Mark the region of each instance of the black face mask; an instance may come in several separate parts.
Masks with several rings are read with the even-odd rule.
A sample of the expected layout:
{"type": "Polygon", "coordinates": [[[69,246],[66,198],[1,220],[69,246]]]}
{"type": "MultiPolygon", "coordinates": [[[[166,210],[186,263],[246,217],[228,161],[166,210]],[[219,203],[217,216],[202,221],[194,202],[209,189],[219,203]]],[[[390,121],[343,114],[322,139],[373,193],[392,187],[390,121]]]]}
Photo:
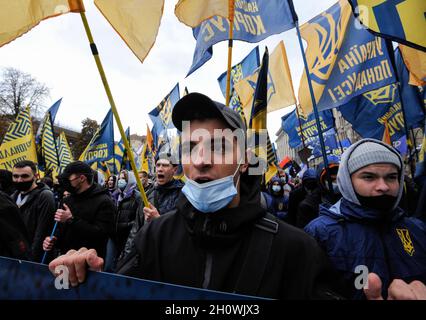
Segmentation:
{"type": "Polygon", "coordinates": [[[365,197],[367,196],[362,196],[357,193],[356,194],[356,195],[361,205],[361,206],[376,210],[385,213],[389,212],[394,206],[396,202],[397,198],[396,196],[387,195],[375,196],[365,197]]]}
{"type": "Polygon", "coordinates": [[[77,188],[71,185],[71,183],[68,178],[62,178],[64,179],[60,179],[60,184],[63,189],[64,190],[72,194],[76,194],[78,190],[77,188]]]}
{"type": "Polygon", "coordinates": [[[24,192],[29,190],[33,184],[34,180],[29,180],[31,181],[15,182],[14,181],[14,185],[17,190],[21,192],[24,192]]]}

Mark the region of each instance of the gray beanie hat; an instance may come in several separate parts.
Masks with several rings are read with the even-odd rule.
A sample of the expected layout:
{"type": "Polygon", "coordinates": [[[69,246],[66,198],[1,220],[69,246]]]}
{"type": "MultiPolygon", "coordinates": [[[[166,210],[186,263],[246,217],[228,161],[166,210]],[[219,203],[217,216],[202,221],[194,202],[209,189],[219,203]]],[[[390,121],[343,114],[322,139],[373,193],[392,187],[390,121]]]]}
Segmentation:
{"type": "Polygon", "coordinates": [[[348,169],[350,174],[351,174],[364,167],[373,164],[381,163],[385,163],[394,164],[401,171],[401,162],[397,154],[393,152],[388,148],[380,143],[378,143],[371,139],[371,140],[360,144],[354,149],[350,156],[348,160],[348,169]]]}

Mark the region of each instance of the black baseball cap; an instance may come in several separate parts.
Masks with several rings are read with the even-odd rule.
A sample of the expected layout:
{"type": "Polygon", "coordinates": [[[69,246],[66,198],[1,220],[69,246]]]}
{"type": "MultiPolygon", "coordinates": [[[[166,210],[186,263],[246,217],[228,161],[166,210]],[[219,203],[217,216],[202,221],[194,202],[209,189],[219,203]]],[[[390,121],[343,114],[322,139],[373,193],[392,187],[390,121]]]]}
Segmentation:
{"type": "Polygon", "coordinates": [[[93,175],[93,171],[89,165],[81,161],[76,161],[71,163],[66,166],[63,172],[59,177],[61,179],[68,178],[73,174],[80,174],[84,175],[89,179],[94,176],[93,175]]]}
{"type": "Polygon", "coordinates": [[[186,95],[179,100],[173,108],[172,119],[174,126],[180,131],[182,131],[182,121],[190,121],[196,119],[221,119],[232,129],[242,129],[245,135],[246,133],[246,126],[242,118],[237,112],[221,103],[216,101],[214,101],[204,94],[194,92],[186,95]]]}

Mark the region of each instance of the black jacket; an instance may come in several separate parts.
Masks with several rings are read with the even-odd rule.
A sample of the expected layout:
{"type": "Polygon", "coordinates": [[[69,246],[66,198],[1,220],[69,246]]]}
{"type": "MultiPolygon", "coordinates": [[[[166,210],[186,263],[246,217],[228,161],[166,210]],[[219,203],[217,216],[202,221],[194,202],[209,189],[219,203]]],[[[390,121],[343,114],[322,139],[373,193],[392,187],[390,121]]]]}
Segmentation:
{"type": "MultiPolygon", "coordinates": [[[[32,252],[32,260],[40,263],[44,252],[42,246],[44,239],[51,234],[54,223],[54,214],[56,210],[54,197],[52,192],[44,183],[38,183],[36,188],[29,193],[26,201],[20,208],[20,216],[25,225],[32,252]]],[[[13,195],[13,199],[15,203],[19,193],[17,190],[13,195]]]]}
{"type": "Polygon", "coordinates": [[[19,209],[8,195],[0,191],[0,256],[4,256],[14,258],[28,260],[30,259],[30,248],[28,244],[28,239],[26,233],[26,229],[24,224],[19,216],[19,209]]]}
{"type": "MultiPolygon", "coordinates": [[[[151,189],[147,195],[148,201],[155,206],[161,215],[172,210],[176,208],[177,201],[181,192],[181,190],[184,185],[180,180],[172,180],[172,181],[162,186],[158,185],[151,189]]],[[[144,214],[143,212],[144,204],[145,203],[141,202],[136,213],[136,217],[125,244],[124,249],[120,256],[119,260],[122,260],[132,250],[134,243],[134,238],[137,232],[141,229],[144,224],[144,214]]]]}
{"type": "Polygon", "coordinates": [[[112,233],[115,213],[115,208],[113,202],[108,194],[107,190],[96,184],[95,184],[81,194],[73,194],[63,199],[63,201],[70,209],[73,215],[72,221],[68,221],[60,225],[57,245],[60,249],[62,254],[71,249],[77,250],[83,247],[96,249],[98,256],[105,257],[106,245],[108,238],[112,233]]]}
{"type": "MultiPolygon", "coordinates": [[[[226,208],[210,214],[201,213],[193,208],[182,193],[176,210],[167,213],[147,224],[140,230],[135,239],[135,248],[128,256],[125,263],[118,269],[119,273],[140,278],[194,287],[281,299],[303,299],[327,297],[321,285],[330,275],[326,258],[314,239],[302,231],[276,219],[274,225],[278,227],[277,233],[270,233],[272,240],[269,253],[266,259],[259,258],[247,268],[243,267],[249,252],[253,251],[251,246],[257,239],[252,240],[257,228],[262,232],[255,224],[267,214],[260,206],[260,193],[250,195],[248,188],[260,186],[260,181],[247,182],[242,188],[240,206],[231,209],[226,208]],[[266,271],[260,275],[261,282],[256,289],[249,289],[251,280],[258,277],[257,272],[262,269],[266,271]],[[246,279],[246,283],[241,283],[239,279],[246,279]]],[[[255,177],[245,176],[249,180],[255,177]]]]}

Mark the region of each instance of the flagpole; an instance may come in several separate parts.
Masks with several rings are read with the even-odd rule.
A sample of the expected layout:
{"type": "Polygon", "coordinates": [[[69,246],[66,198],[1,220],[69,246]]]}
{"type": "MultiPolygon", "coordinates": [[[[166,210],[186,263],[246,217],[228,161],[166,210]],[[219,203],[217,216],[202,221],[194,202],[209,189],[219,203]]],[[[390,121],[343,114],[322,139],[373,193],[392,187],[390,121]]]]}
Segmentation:
{"type": "Polygon", "coordinates": [[[229,106],[230,98],[230,84],[231,78],[232,60],[233,40],[233,36],[234,14],[234,0],[229,0],[229,29],[228,50],[228,63],[227,72],[226,93],[226,106],[229,106]]]}
{"type": "MultiPolygon", "coordinates": [[[[125,133],[117,110],[110,88],[102,65],[96,45],[94,42],[90,28],[86,17],[85,12],[80,12],[82,20],[90,45],[91,50],[97,66],[100,75],[108,98],[110,105],[118,126],[120,133],[122,139],[127,150],[130,150],[130,146],[125,133]]],[[[137,173],[137,170],[132,152],[129,153],[129,159],[131,163],[131,166],[135,176],[138,188],[145,206],[145,207],[149,207],[149,203],[144,189],[140,179],[137,173]]]]}
{"type": "Polygon", "coordinates": [[[299,27],[299,23],[296,19],[295,23],[299,42],[299,44],[302,54],[303,61],[308,83],[311,99],[317,127],[319,138],[323,159],[326,172],[327,181],[328,183],[329,191],[332,192],[333,188],[328,166],[328,162],[322,130],[319,118],[319,115],[316,103],[313,89],[309,69],[305,54],[301,36],[299,27]]]}
{"type": "MultiPolygon", "coordinates": [[[[298,109],[298,105],[296,105],[296,113],[299,124],[300,131],[302,144],[304,149],[306,148],[304,134],[303,136],[303,131],[300,118],[300,114],[298,109]]],[[[308,160],[306,164],[307,166],[309,169],[309,162],[308,160]]]]}

